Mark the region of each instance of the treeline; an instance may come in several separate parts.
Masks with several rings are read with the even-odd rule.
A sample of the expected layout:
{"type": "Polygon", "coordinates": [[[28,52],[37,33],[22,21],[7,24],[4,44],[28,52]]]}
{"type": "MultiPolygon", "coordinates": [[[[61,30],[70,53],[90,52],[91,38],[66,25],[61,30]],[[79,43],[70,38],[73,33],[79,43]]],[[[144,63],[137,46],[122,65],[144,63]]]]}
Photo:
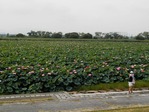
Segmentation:
{"type": "Polygon", "coordinates": [[[75,32],[67,33],[63,34],[62,32],[57,32],[51,33],[53,32],[39,31],[35,32],[37,31],[32,31],[27,33],[29,37],[36,37],[51,38],[77,38],[75,39],[82,38],[89,38],[89,39],[93,38],[92,34],[88,33],[79,33],[75,32]]]}
{"type": "Polygon", "coordinates": [[[40,31],[31,31],[26,34],[28,35],[25,35],[21,33],[15,34],[17,35],[11,35],[7,34],[6,37],[30,37],[37,38],[35,37],[46,38],[67,38],[82,39],[129,39],[131,38],[139,40],[149,40],[149,32],[144,32],[137,34],[139,35],[133,36],[127,36],[117,32],[104,33],[100,32],[95,32],[95,33],[94,37],[92,34],[88,33],[82,33],[72,32],[63,34],[62,32],[56,32],[40,31]]]}

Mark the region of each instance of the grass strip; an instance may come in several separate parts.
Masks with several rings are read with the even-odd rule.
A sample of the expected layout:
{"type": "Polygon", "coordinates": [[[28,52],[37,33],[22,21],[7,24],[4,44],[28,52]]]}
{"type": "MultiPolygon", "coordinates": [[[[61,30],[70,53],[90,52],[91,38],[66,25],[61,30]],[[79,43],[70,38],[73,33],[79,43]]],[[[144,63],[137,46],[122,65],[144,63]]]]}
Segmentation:
{"type": "Polygon", "coordinates": [[[142,106],[144,107],[136,107],[126,108],[118,109],[106,110],[92,111],[93,112],[149,112],[149,106],[144,106],[146,107],[142,106]]]}
{"type": "MultiPolygon", "coordinates": [[[[103,85],[103,83],[95,85],[86,85],[80,86],[78,89],[77,87],[77,91],[82,91],[97,90],[106,90],[104,91],[113,90],[118,90],[116,89],[123,90],[128,90],[128,82],[118,82],[114,83],[106,83],[108,84],[104,83],[103,85]]],[[[135,88],[139,89],[144,88],[149,88],[149,81],[138,80],[137,82],[136,80],[136,83],[134,87],[135,88]]]]}

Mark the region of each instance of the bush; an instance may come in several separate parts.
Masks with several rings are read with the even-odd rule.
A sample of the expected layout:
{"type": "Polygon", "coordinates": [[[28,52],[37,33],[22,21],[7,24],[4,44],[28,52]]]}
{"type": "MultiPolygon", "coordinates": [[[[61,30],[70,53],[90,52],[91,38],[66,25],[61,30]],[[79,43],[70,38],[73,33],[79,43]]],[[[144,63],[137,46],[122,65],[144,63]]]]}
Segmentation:
{"type": "Polygon", "coordinates": [[[25,37],[25,35],[21,33],[20,33],[15,36],[17,37],[25,37]]]}

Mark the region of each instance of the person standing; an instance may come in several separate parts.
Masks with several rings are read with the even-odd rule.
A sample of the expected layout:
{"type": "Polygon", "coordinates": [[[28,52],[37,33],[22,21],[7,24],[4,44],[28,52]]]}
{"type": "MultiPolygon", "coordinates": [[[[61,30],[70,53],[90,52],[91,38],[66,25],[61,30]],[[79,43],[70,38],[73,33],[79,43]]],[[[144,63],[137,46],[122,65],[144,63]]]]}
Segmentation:
{"type": "Polygon", "coordinates": [[[133,88],[135,83],[135,79],[133,71],[130,71],[128,82],[129,90],[129,94],[133,93],[133,88]]]}

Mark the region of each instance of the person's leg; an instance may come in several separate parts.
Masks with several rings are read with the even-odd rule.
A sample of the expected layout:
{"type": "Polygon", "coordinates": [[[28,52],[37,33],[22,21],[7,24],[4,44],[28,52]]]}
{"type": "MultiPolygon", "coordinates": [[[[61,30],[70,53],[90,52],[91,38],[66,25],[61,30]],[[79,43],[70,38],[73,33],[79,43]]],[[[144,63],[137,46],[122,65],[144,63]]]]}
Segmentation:
{"type": "Polygon", "coordinates": [[[131,93],[133,93],[133,85],[131,88],[131,93]]]}
{"type": "Polygon", "coordinates": [[[128,82],[129,90],[128,89],[129,95],[132,91],[132,87],[131,89],[132,86],[130,82],[128,82]]]}
{"type": "Polygon", "coordinates": [[[133,93],[132,92],[132,86],[129,86],[129,94],[133,93]]]}

